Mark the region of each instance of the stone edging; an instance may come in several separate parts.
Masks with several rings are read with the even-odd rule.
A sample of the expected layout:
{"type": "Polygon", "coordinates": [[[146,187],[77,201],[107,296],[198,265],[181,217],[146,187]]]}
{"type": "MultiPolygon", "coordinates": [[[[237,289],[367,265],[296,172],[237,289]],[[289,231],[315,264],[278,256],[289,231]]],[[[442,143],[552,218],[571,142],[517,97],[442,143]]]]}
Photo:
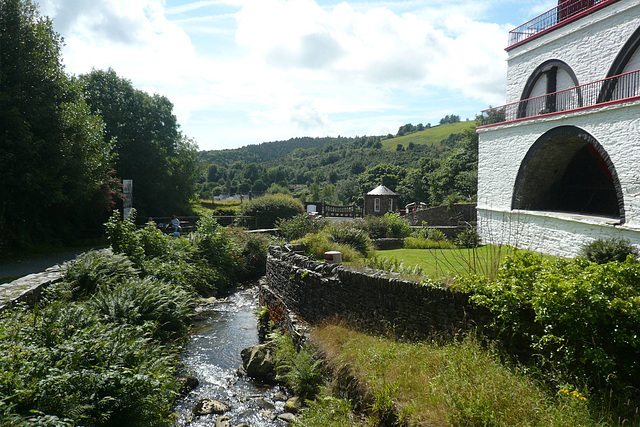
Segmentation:
{"type": "Polygon", "coordinates": [[[59,265],[54,265],[43,272],[28,275],[5,284],[0,285],[0,311],[4,311],[18,302],[23,302],[29,304],[35,303],[42,290],[51,284],[56,283],[62,280],[62,267],[59,265]]]}

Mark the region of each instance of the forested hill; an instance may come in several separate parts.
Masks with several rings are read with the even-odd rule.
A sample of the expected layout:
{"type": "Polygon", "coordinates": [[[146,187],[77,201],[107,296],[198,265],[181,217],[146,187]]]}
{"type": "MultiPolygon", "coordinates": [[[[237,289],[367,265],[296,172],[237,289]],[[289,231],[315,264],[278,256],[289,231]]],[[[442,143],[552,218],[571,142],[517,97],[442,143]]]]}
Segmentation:
{"type": "Polygon", "coordinates": [[[398,151],[398,145],[402,145],[404,149],[412,149],[421,144],[423,150],[428,146],[442,148],[438,146],[453,134],[458,134],[466,129],[474,127],[475,123],[470,121],[431,127],[427,129],[401,136],[367,136],[351,138],[347,137],[298,137],[283,141],[266,142],[259,144],[249,145],[234,149],[200,151],[199,155],[206,164],[214,164],[228,166],[237,162],[252,163],[265,163],[284,158],[293,151],[299,149],[299,153],[313,154],[317,150],[300,151],[310,149],[320,149],[329,144],[337,144],[342,145],[346,148],[363,147],[376,147],[388,151],[398,151]]]}
{"type": "Polygon", "coordinates": [[[328,143],[349,141],[352,138],[334,137],[311,138],[313,137],[299,137],[283,141],[266,142],[254,145],[250,145],[235,149],[217,150],[201,151],[200,156],[208,163],[227,164],[239,161],[261,163],[284,157],[292,151],[299,148],[304,149],[321,147],[328,143]]]}
{"type": "Polygon", "coordinates": [[[301,199],[346,204],[358,202],[365,191],[370,191],[382,181],[388,188],[401,193],[401,202],[420,201],[435,205],[445,202],[474,200],[476,195],[477,165],[477,136],[474,130],[475,122],[466,121],[419,129],[419,126],[406,125],[400,128],[396,136],[368,136],[352,138],[300,138],[245,147],[233,150],[207,151],[199,153],[207,168],[198,189],[202,198],[210,198],[212,194],[240,194],[289,191],[301,199]]]}

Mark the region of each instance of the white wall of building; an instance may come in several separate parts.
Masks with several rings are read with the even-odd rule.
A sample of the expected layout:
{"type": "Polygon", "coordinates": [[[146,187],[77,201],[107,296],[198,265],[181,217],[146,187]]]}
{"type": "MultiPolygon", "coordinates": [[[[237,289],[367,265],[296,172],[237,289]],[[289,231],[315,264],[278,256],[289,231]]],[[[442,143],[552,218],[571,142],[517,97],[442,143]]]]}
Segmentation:
{"type": "Polygon", "coordinates": [[[583,245],[599,238],[623,238],[628,240],[637,247],[640,247],[640,232],[623,227],[617,227],[588,219],[582,218],[573,218],[569,215],[562,217],[543,212],[520,211],[502,212],[478,209],[478,227],[483,243],[488,244],[502,244],[563,257],[573,257],[578,255],[583,245]]]}
{"type": "Polygon", "coordinates": [[[561,60],[568,64],[575,73],[580,85],[596,81],[605,77],[617,55],[630,37],[640,26],[640,0],[619,1],[569,24],[563,26],[547,34],[529,41],[509,51],[508,63],[506,103],[516,102],[520,100],[526,83],[534,70],[546,60],[561,60]]]}
{"type": "Polygon", "coordinates": [[[511,233],[518,228],[517,238],[525,247],[563,256],[573,255],[586,240],[604,236],[623,235],[640,245],[640,101],[636,101],[560,115],[479,129],[478,211],[481,235],[485,241],[493,241],[500,236],[513,244],[511,233]],[[556,214],[548,212],[534,214],[528,211],[511,211],[513,192],[520,165],[532,145],[547,131],[563,125],[571,125],[584,130],[596,139],[608,154],[614,166],[623,190],[625,217],[626,221],[623,225],[613,226],[611,219],[593,217],[581,218],[577,215],[556,214]],[[504,229],[506,219],[510,224],[504,229]],[[530,222],[526,227],[522,220],[530,222]]]}

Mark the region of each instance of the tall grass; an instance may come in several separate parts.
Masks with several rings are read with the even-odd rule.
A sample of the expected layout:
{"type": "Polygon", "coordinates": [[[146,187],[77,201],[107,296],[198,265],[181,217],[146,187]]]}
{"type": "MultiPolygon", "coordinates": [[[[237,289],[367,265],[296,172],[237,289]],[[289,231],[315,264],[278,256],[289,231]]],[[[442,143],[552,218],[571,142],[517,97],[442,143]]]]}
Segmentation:
{"type": "Polygon", "coordinates": [[[312,337],[334,371],[350,373],[367,392],[370,400],[368,404],[372,415],[380,420],[397,417],[400,423],[417,426],[529,426],[533,425],[556,426],[606,426],[590,415],[585,400],[566,393],[550,394],[542,387],[514,367],[504,367],[497,356],[485,350],[472,338],[444,345],[433,343],[402,343],[353,331],[340,326],[329,325],[314,330],[312,337]]]}

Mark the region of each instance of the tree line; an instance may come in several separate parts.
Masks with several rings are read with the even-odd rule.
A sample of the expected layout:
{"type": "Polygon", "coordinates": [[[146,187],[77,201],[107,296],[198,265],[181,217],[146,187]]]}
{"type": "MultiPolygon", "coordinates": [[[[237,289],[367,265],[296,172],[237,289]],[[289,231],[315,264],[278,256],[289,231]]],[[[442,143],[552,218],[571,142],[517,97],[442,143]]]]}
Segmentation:
{"type": "Polygon", "coordinates": [[[368,136],[335,140],[324,138],[322,145],[293,149],[279,158],[272,157],[263,161],[245,148],[199,153],[207,166],[206,171],[201,177],[198,186],[201,198],[206,199],[219,195],[278,193],[290,193],[304,201],[321,201],[333,204],[361,204],[365,193],[376,187],[380,182],[401,195],[400,205],[416,201],[434,205],[475,200],[477,181],[477,136],[473,127],[469,126],[465,131],[450,134],[435,144],[407,142],[400,151],[383,147],[384,136],[368,136]]]}
{"type": "Polygon", "coordinates": [[[0,250],[16,248],[34,243],[68,241],[78,237],[87,230],[98,230],[119,203],[122,179],[133,179],[133,196],[140,215],[167,215],[177,210],[185,209],[194,192],[194,185],[199,174],[196,144],[180,132],[171,102],[165,96],[148,94],[134,88],[130,81],[117,75],[114,70],[94,70],[81,76],[71,76],[65,73],[61,60],[62,39],[53,29],[51,19],[40,14],[32,0],[1,0],[0,5],[0,179],[3,184],[0,188],[0,250]]]}

